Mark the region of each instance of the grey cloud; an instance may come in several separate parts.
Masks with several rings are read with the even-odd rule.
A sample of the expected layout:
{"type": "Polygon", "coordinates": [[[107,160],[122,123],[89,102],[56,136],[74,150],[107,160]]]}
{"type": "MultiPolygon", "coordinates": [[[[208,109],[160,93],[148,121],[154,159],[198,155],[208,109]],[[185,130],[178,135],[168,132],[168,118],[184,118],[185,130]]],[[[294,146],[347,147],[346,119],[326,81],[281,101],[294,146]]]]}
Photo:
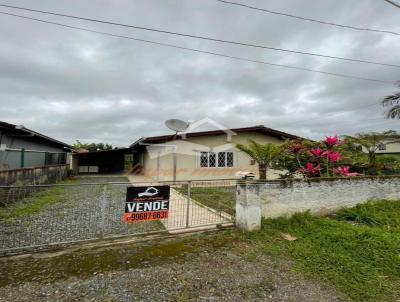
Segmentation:
{"type": "MultiPolygon", "coordinates": [[[[317,139],[326,135],[398,128],[398,121],[383,120],[383,109],[379,104],[381,98],[396,90],[395,86],[340,78],[234,60],[60,28],[0,15],[0,120],[21,124],[69,143],[77,139],[84,141],[101,141],[124,147],[139,137],[168,133],[162,122],[171,117],[193,120],[208,116],[229,127],[236,127],[261,124],[317,139]]],[[[17,0],[11,4],[182,32],[348,57],[386,62],[400,65],[400,37],[354,31],[313,24],[224,5],[212,0],[196,1],[174,0],[96,1],[96,5],[89,1],[17,0]]],[[[133,30],[50,16],[17,12],[74,25],[253,59],[391,81],[400,80],[400,69],[295,55],[133,30]]],[[[347,1],[338,5],[338,1],[291,0],[268,2],[257,0],[247,0],[248,4],[341,23],[400,31],[398,20],[399,12],[382,1],[347,1]]]]}

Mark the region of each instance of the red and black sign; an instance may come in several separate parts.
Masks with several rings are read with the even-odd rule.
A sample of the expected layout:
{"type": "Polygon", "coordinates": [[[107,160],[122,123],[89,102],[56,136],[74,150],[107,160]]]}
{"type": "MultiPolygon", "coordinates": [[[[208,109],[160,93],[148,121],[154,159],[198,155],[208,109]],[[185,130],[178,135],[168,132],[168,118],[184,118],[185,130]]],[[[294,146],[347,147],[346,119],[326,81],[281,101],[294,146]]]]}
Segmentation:
{"type": "Polygon", "coordinates": [[[169,186],[155,186],[133,187],[127,187],[127,195],[125,208],[124,221],[127,222],[134,222],[168,219],[169,204],[170,188],[169,186]]]}

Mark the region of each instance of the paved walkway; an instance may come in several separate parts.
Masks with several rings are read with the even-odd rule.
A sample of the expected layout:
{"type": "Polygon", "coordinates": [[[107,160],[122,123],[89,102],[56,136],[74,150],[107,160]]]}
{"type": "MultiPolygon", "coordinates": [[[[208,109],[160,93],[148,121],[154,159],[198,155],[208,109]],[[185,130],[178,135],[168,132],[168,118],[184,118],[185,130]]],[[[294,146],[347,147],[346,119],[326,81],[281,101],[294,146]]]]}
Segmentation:
{"type": "Polygon", "coordinates": [[[181,194],[173,188],[171,188],[170,195],[170,206],[169,219],[163,222],[166,228],[169,229],[180,228],[188,226],[191,227],[196,227],[214,224],[227,223],[232,221],[232,219],[229,215],[225,214],[221,214],[216,211],[205,206],[192,199],[188,202],[187,196],[181,194]]]}

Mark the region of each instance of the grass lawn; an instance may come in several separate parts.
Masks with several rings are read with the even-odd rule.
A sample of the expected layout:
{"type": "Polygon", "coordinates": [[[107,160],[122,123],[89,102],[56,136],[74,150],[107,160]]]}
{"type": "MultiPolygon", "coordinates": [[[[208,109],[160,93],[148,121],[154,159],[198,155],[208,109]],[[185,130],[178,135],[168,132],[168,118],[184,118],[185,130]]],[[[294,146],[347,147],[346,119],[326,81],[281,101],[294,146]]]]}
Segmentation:
{"type": "Polygon", "coordinates": [[[263,221],[262,230],[257,232],[242,235],[245,239],[257,245],[263,252],[292,260],[296,269],[307,276],[332,286],[345,294],[354,301],[399,301],[400,293],[400,201],[380,201],[359,205],[350,209],[342,210],[329,217],[312,217],[309,213],[297,214],[290,218],[267,219],[263,221]],[[298,238],[294,241],[288,241],[282,238],[282,233],[287,233],[298,238]]]}
{"type": "MultiPolygon", "coordinates": [[[[235,187],[225,186],[227,187],[191,187],[191,198],[200,203],[206,206],[214,209],[218,211],[222,211],[229,214],[234,215],[235,213],[235,187]]],[[[177,189],[181,194],[186,195],[187,193],[187,188],[180,188],[182,189],[177,189]]]]}
{"type": "MultiPolygon", "coordinates": [[[[15,222],[18,218],[38,213],[46,206],[65,201],[67,188],[62,186],[53,186],[55,187],[50,187],[33,192],[30,196],[25,198],[21,201],[15,203],[5,207],[0,207],[0,220],[9,223],[15,222]]],[[[77,182],[72,179],[67,179],[59,183],[62,184],[67,184],[77,182]]]]}

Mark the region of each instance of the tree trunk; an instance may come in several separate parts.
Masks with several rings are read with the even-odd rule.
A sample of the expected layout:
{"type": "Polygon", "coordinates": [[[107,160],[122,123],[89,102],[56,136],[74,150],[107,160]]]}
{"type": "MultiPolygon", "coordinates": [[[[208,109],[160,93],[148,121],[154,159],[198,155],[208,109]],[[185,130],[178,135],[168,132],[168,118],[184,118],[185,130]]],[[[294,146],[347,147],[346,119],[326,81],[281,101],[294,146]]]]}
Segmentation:
{"type": "Polygon", "coordinates": [[[260,180],[266,180],[267,178],[267,165],[263,164],[259,164],[259,176],[260,180]]]}
{"type": "Polygon", "coordinates": [[[369,173],[373,175],[375,175],[377,174],[376,167],[376,156],[375,152],[371,152],[370,150],[369,155],[369,173]]]}

